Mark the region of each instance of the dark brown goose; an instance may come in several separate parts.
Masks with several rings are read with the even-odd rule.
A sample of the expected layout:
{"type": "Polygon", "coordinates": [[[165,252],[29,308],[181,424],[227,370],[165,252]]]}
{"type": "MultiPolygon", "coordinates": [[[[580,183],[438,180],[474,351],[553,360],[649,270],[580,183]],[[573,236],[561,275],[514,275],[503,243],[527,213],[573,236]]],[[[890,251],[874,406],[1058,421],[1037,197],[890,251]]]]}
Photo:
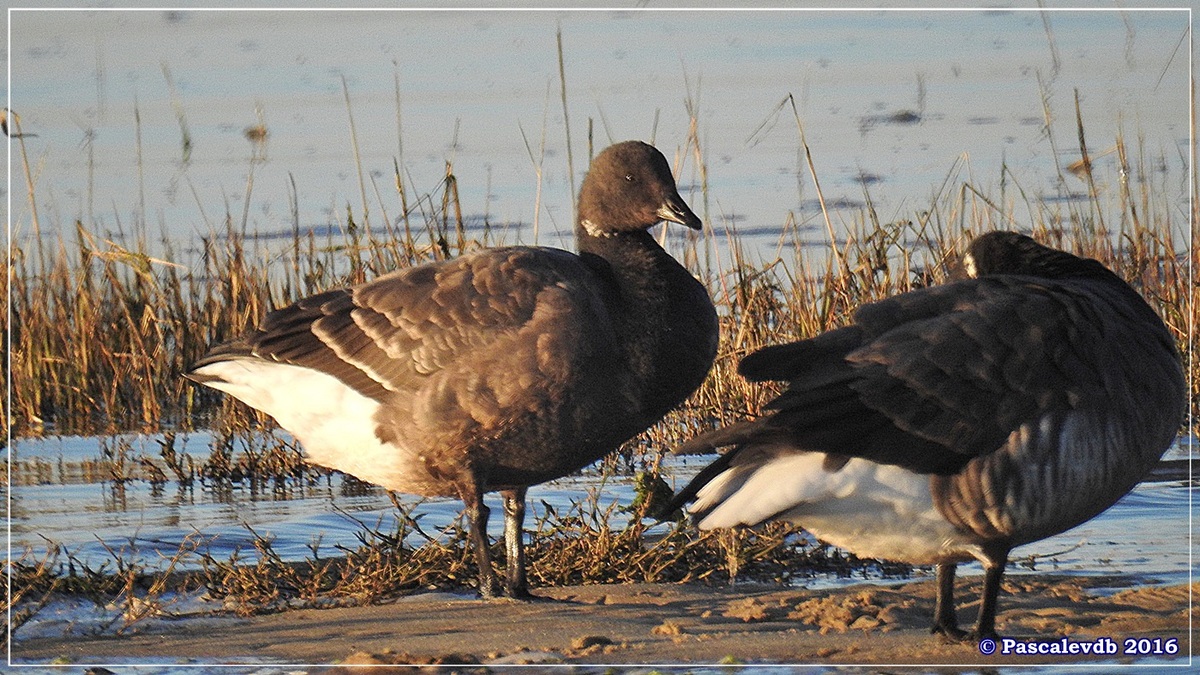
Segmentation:
{"type": "Polygon", "coordinates": [[[268,314],[259,330],[217,347],[195,365],[187,377],[230,394],[273,417],[302,443],[308,460],[399,492],[460,497],[467,506],[482,596],[494,596],[499,591],[488,551],[486,491],[501,491],[505,510],[506,590],[510,596],[527,596],[521,529],[528,486],[569,474],[592,462],[657,421],[698,387],[714,361],[718,333],[715,311],[705,288],[655,242],[646,229],[665,219],[697,230],[702,224],[679,195],[666,160],[654,147],[632,140],[612,146],[595,157],[580,191],[577,227],[579,255],[558,249],[525,247],[500,248],[392,273],[363,285],[319,294],[268,314]]]}
{"type": "Polygon", "coordinates": [[[743,359],[739,371],[751,381],[779,380],[789,385],[761,417],[701,435],[676,451],[690,453],[734,447],[698,475],[677,497],[670,510],[686,502],[703,529],[784,520],[799,524],[821,539],[865,557],[937,565],[938,587],[934,631],[959,638],[969,635],[958,628],[952,594],[956,563],[975,558],[986,568],[975,638],[994,636],[997,598],[1008,555],[1014,547],[1054,535],[1084,522],[1111,506],[1149,472],[1179,431],[1185,407],[1185,382],[1175,345],[1163,322],[1133,289],[1098,262],[1048,248],[1023,235],[997,231],[975,238],[964,261],[972,279],[906,293],[858,308],[850,326],[795,343],[765,348],[743,359]]]}

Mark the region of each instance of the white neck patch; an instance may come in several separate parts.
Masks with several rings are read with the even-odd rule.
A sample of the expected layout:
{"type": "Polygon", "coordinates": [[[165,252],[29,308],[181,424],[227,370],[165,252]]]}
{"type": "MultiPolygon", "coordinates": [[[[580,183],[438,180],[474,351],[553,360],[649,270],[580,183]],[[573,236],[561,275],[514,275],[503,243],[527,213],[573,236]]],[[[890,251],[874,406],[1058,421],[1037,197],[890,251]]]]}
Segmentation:
{"type": "Polygon", "coordinates": [[[978,271],[976,263],[972,255],[968,253],[964,256],[963,263],[967,273],[970,278],[978,278],[978,271]]]}
{"type": "Polygon", "coordinates": [[[603,229],[598,226],[589,219],[581,219],[580,224],[585,231],[590,235],[596,237],[602,237],[607,238],[617,236],[617,232],[603,229]]]}

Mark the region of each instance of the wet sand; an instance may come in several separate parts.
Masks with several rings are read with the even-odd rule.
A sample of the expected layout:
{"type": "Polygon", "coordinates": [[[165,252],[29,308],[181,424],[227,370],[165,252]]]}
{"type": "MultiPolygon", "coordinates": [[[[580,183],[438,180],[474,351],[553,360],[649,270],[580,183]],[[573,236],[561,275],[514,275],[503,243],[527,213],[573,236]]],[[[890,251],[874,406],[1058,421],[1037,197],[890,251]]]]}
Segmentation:
{"type": "MultiPolygon", "coordinates": [[[[311,664],[310,672],[340,672],[355,664],[505,664],[530,663],[613,664],[948,664],[961,666],[1007,664],[1129,663],[1144,658],[1122,654],[1127,638],[1145,638],[1144,648],[1177,638],[1178,653],[1149,658],[1186,662],[1189,644],[1189,586],[1143,587],[1110,592],[1130,585],[1128,578],[1069,578],[1022,574],[1006,581],[996,625],[1002,636],[1025,640],[1089,642],[1111,637],[1119,652],[1102,656],[982,654],[976,644],[949,644],[928,633],[935,584],[929,579],[888,586],[862,584],[834,590],[809,590],[754,584],[720,587],[645,584],[534,589],[541,599],[532,602],[484,601],[449,593],[424,593],[375,606],[293,610],[245,619],[183,619],[153,633],[87,638],[76,637],[19,641],[13,646],[13,662],[100,663],[143,659],[147,662],[311,664]]],[[[969,625],[978,606],[979,578],[960,578],[957,590],[961,622],[969,625]]]]}

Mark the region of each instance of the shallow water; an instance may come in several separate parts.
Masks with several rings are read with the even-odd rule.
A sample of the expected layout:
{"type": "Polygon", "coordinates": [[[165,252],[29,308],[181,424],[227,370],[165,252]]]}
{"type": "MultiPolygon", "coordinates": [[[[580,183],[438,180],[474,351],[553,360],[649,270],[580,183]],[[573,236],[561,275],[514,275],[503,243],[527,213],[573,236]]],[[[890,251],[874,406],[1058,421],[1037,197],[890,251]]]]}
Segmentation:
{"type": "MultiPolygon", "coordinates": [[[[1125,178],[1135,190],[1147,185],[1169,210],[1187,201],[1188,75],[1186,48],[1176,51],[1189,21],[1186,11],[828,11],[206,12],[200,11],[14,12],[12,31],[12,107],[21,114],[30,161],[40,167],[37,190],[42,232],[72,236],[75,218],[116,236],[145,227],[153,247],[160,231],[182,257],[196,237],[222,230],[225,212],[252,232],[338,231],[349,206],[373,227],[400,220],[392,163],[399,160],[411,195],[433,191],[452,162],[467,219],[489,222],[505,240],[570,246],[571,191],[585,171],[590,127],[596,149],[628,137],[652,140],[679,162],[684,194],[722,240],[731,227],[750,250],[769,260],[779,251],[781,226],[794,214],[801,241],[827,241],[791,106],[780,103],[792,95],[837,233],[867,218],[866,199],[883,221],[918,217],[936,193],[955,200],[966,182],[1020,219],[1043,207],[1064,209],[1087,193],[1085,181],[1061,169],[1080,157],[1074,106],[1078,97],[1102,201],[1113,203],[1125,178]],[[569,172],[555,35],[561,27],[574,173],[569,172]],[[705,159],[704,187],[686,142],[691,102],[705,159]],[[534,232],[538,182],[530,151],[539,159],[544,136],[542,209],[534,232]],[[1132,155],[1126,172],[1109,150],[1122,133],[1132,155]],[[361,187],[348,125],[352,113],[366,187],[361,187]],[[269,132],[265,145],[254,145],[243,132],[262,122],[269,132]]],[[[30,212],[14,186],[18,237],[31,235],[30,212]]]]}
{"type": "MultiPolygon", "coordinates": [[[[370,530],[394,533],[398,516],[385,491],[334,475],[315,483],[281,491],[268,488],[251,489],[247,482],[220,489],[198,483],[186,489],[171,481],[157,488],[144,481],[131,481],[122,488],[72,469],[84,461],[101,457],[97,438],[71,437],[18,441],[13,448],[15,467],[12,500],[12,543],[15,554],[28,548],[35,557],[43,555],[50,541],[61,545],[79,560],[95,567],[112,560],[114,550],[125,559],[153,567],[165,564],[188,537],[216,559],[225,560],[235,552],[253,559],[255,534],[269,538],[275,551],[287,561],[339,555],[338,546],[355,547],[370,530]],[[35,465],[54,469],[34,472],[35,465]]],[[[1071,574],[1129,576],[1136,583],[1181,583],[1189,578],[1188,510],[1194,489],[1187,480],[1144,482],[1104,514],[1066,533],[1015,550],[1012,572],[1032,571],[1071,574]]],[[[631,477],[584,473],[530,488],[527,527],[534,528],[548,505],[563,513],[576,505],[629,507],[635,497],[631,477]]],[[[433,536],[458,520],[462,505],[457,500],[402,497],[402,504],[413,507],[423,530],[433,536]]],[[[711,458],[669,458],[666,465],[680,486],[711,458]]],[[[177,446],[199,463],[208,456],[210,436],[193,433],[177,446]]],[[[156,437],[132,437],[132,454],[158,457],[156,437]]],[[[818,576],[804,583],[841,585],[857,579],[818,576]]],[[[502,535],[502,518],[493,518],[490,525],[493,538],[502,535]]],[[[1178,445],[1167,452],[1167,459],[1187,458],[1178,445]]],[[[417,546],[424,540],[415,533],[409,542],[417,546]]],[[[967,574],[979,572],[973,564],[964,567],[967,574]]]]}

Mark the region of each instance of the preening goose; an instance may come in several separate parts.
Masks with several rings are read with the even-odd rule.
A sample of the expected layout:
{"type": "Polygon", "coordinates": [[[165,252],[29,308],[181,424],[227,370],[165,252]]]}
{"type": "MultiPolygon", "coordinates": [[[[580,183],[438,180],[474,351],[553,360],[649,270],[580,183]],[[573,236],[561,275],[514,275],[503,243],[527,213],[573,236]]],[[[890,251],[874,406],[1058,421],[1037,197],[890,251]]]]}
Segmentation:
{"type": "Polygon", "coordinates": [[[569,474],[586,466],[653,424],[700,386],[715,357],[718,331],[715,311],[705,287],[656,243],[646,229],[666,219],[698,230],[702,224],[680,196],[665,158],[652,146],[632,140],[609,147],[595,158],[580,190],[576,231],[579,254],[550,248],[520,247],[499,248],[399,271],[358,286],[321,293],[268,314],[258,330],[214,348],[186,376],[230,394],[271,415],[301,442],[308,460],[399,492],[460,497],[466,505],[478,563],[480,594],[488,598],[500,592],[488,551],[486,491],[503,493],[507,561],[505,589],[510,596],[527,596],[522,535],[526,487],[569,474]]]}
{"type": "Polygon", "coordinates": [[[693,453],[733,446],[685,487],[666,512],[686,503],[702,529],[784,520],[799,524],[822,540],[866,557],[937,566],[938,588],[933,630],[959,639],[968,635],[958,628],[952,594],[956,563],[975,558],[986,568],[982,602],[973,637],[994,636],[997,596],[1010,549],[1074,528],[1111,506],[1145,476],[1179,432],[1185,408],[1185,381],[1174,341],[1160,318],[1132,288],[1098,262],[1048,248],[1019,233],[993,232],[974,239],[964,260],[972,278],[911,292],[859,307],[850,325],[805,341],[764,348],[744,358],[738,370],[750,381],[782,380],[788,387],[761,416],[693,438],[676,452],[693,453]]]}

